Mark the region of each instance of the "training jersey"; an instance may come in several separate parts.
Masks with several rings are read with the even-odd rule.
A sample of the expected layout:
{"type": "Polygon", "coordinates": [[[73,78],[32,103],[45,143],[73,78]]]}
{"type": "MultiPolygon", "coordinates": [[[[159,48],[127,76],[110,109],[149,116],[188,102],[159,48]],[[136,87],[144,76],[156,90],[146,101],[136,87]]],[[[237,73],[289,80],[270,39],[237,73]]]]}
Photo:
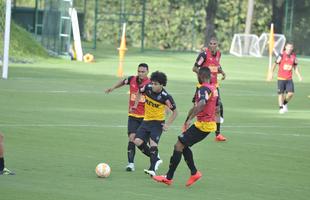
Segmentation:
{"type": "Polygon", "coordinates": [[[130,108],[133,107],[136,99],[136,96],[138,92],[140,87],[142,87],[146,85],[151,82],[150,81],[149,78],[146,78],[142,80],[139,79],[138,76],[129,76],[129,77],[123,80],[123,83],[128,85],[130,86],[129,107],[129,111],[128,115],[131,116],[139,118],[143,118],[144,116],[144,107],[145,99],[144,95],[141,96],[139,101],[138,104],[137,108],[130,112],[130,108]]]}
{"type": "Polygon", "coordinates": [[[197,66],[202,67],[207,67],[209,68],[211,72],[211,76],[210,83],[216,85],[218,88],[217,74],[221,72],[222,70],[220,63],[221,53],[218,49],[215,54],[212,54],[211,50],[207,48],[206,49],[204,52],[200,53],[196,60],[196,62],[197,66]]]}
{"type": "Polygon", "coordinates": [[[216,88],[215,85],[207,83],[202,83],[204,84],[198,84],[196,90],[194,97],[195,101],[195,105],[196,105],[203,99],[206,103],[203,109],[200,113],[197,114],[196,119],[195,126],[202,131],[207,132],[211,132],[216,130],[216,121],[215,117],[216,109],[216,104],[218,96],[218,93],[216,88]]]}
{"type": "Polygon", "coordinates": [[[278,80],[291,80],[292,78],[292,71],[294,67],[295,69],[298,63],[297,62],[296,54],[293,53],[289,55],[285,51],[277,57],[276,62],[278,64],[279,64],[278,76],[278,80]]]}
{"type": "Polygon", "coordinates": [[[144,121],[149,121],[153,120],[160,121],[164,121],[165,119],[165,108],[166,106],[173,111],[174,110],[176,109],[176,105],[171,95],[168,94],[165,89],[162,89],[162,91],[158,93],[153,92],[152,90],[152,86],[153,85],[149,84],[141,88],[140,87],[140,91],[145,97],[144,111],[145,109],[144,121]]]}

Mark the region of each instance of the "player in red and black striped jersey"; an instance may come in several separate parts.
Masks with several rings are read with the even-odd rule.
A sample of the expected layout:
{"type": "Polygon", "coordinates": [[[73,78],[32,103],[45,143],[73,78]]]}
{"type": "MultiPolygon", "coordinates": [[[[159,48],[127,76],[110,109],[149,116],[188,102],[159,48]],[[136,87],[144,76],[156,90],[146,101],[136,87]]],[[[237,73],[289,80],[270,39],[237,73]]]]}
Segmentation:
{"type": "MultiPolygon", "coordinates": [[[[139,94],[141,93],[145,95],[145,115],[143,121],[141,125],[137,131],[136,137],[134,142],[137,146],[145,155],[149,154],[150,160],[150,165],[149,169],[144,169],[145,173],[154,176],[159,164],[162,162],[158,157],[158,145],[161,135],[163,131],[167,131],[169,127],[173,122],[177,115],[176,105],[172,97],[164,88],[167,82],[167,78],[165,74],[161,72],[157,71],[152,73],[151,78],[151,83],[141,88],[139,94]],[[165,122],[166,108],[167,108],[173,112],[165,122]],[[148,147],[144,139],[145,138],[150,138],[149,141],[150,147],[148,147]]],[[[138,96],[136,101],[138,101],[138,96]]],[[[133,109],[136,107],[134,105],[133,109]]]]}
{"type": "MultiPolygon", "coordinates": [[[[302,81],[302,79],[301,75],[297,66],[298,62],[297,61],[296,55],[293,51],[294,48],[292,43],[287,43],[283,52],[277,58],[272,68],[273,73],[277,65],[279,65],[278,74],[278,97],[279,109],[279,113],[282,114],[288,111],[287,105],[289,101],[290,101],[294,94],[294,84],[292,78],[292,72],[294,68],[294,70],[300,81],[302,81]]],[[[272,77],[272,73],[270,78],[269,76],[269,81],[271,81],[272,77]]]]}
{"type": "Polygon", "coordinates": [[[15,175],[15,173],[11,171],[7,168],[5,168],[4,157],[4,137],[0,131],[0,175],[15,175]]]}
{"type": "Polygon", "coordinates": [[[183,154],[183,157],[191,172],[191,175],[186,184],[186,186],[190,186],[203,176],[200,171],[198,171],[194,163],[193,154],[190,147],[206,138],[210,132],[216,131],[216,121],[215,116],[216,108],[216,104],[218,96],[216,87],[212,84],[209,83],[210,77],[210,72],[209,68],[200,68],[198,74],[199,82],[201,86],[196,91],[194,99],[195,99],[195,104],[193,108],[189,111],[188,117],[184,125],[189,128],[184,131],[178,138],[177,143],[175,144],[173,153],[170,159],[169,169],[166,175],[157,176],[153,176],[154,180],[170,185],[172,184],[174,174],[180,162],[183,154]],[[189,127],[190,123],[195,116],[197,118],[196,122],[189,127]]]}
{"type": "Polygon", "coordinates": [[[141,124],[144,117],[144,106],[145,100],[144,96],[141,97],[135,110],[131,110],[131,108],[134,104],[136,99],[139,88],[144,86],[150,83],[150,79],[147,76],[149,71],[148,69],[148,65],[144,63],[142,63],[138,65],[138,75],[136,76],[130,76],[127,78],[119,81],[116,85],[111,88],[108,89],[104,92],[109,93],[111,92],[115,89],[121,87],[125,85],[129,85],[130,89],[129,103],[128,122],[127,129],[128,127],[128,139],[129,137],[128,146],[128,154],[127,152],[128,160],[128,165],[126,166],[126,170],[129,171],[134,171],[135,169],[134,165],[135,149],[134,139],[138,128],[141,124]]]}
{"type": "MultiPolygon", "coordinates": [[[[216,38],[212,36],[209,43],[208,48],[206,48],[199,54],[193,67],[193,71],[198,74],[198,70],[205,67],[210,69],[211,73],[211,76],[210,83],[216,86],[218,91],[218,94],[220,94],[219,89],[219,84],[217,78],[218,74],[222,74],[222,80],[226,79],[226,75],[222,68],[220,64],[221,53],[218,49],[218,42],[216,38]]],[[[221,100],[220,96],[219,96],[217,104],[217,130],[215,131],[216,137],[216,141],[226,141],[226,139],[221,133],[221,122],[222,124],[224,119],[223,116],[223,104],[221,100]]],[[[196,87],[199,87],[199,83],[198,86],[196,87]]]]}

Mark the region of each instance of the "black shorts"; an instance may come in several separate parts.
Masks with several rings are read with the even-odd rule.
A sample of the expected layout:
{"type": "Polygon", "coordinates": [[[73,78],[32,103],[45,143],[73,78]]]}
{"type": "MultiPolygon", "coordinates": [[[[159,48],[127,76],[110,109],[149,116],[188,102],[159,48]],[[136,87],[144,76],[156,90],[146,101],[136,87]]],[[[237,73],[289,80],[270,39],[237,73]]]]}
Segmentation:
{"type": "Polygon", "coordinates": [[[287,92],[295,93],[294,92],[294,85],[293,80],[278,80],[278,94],[283,94],[287,92]]]}
{"type": "Polygon", "coordinates": [[[137,118],[132,116],[128,116],[128,122],[127,126],[128,130],[128,135],[132,133],[136,133],[138,128],[139,128],[143,120],[143,118],[137,118]]]}
{"type": "Polygon", "coordinates": [[[193,125],[189,128],[183,133],[179,136],[178,137],[179,141],[184,145],[187,146],[191,146],[199,142],[208,136],[210,132],[204,132],[195,127],[195,125],[193,125]]]}
{"type": "Polygon", "coordinates": [[[164,121],[157,121],[154,120],[150,121],[143,121],[141,125],[138,129],[136,134],[136,138],[138,138],[144,140],[144,138],[149,138],[153,140],[154,142],[158,144],[161,135],[163,130],[163,125],[164,121]]]}

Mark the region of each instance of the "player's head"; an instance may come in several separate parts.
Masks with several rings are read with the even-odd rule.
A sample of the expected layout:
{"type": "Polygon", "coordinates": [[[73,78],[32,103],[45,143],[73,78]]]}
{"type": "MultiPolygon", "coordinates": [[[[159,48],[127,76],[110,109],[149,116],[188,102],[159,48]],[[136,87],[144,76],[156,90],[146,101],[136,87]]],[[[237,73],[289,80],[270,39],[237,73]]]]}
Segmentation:
{"type": "Polygon", "coordinates": [[[289,55],[293,52],[294,46],[292,42],[287,42],[284,48],[284,52],[285,50],[286,54],[290,54],[289,55]]]}
{"type": "Polygon", "coordinates": [[[138,77],[141,79],[143,79],[147,77],[149,71],[148,70],[148,65],[145,63],[140,63],[138,66],[138,77]]]}
{"type": "Polygon", "coordinates": [[[213,53],[217,51],[218,43],[217,38],[215,37],[211,37],[210,41],[209,42],[208,47],[213,53]]]}
{"type": "Polygon", "coordinates": [[[167,81],[167,77],[165,73],[157,71],[156,71],[152,73],[151,76],[152,88],[153,92],[160,92],[165,85],[166,87],[167,81]]]}
{"type": "Polygon", "coordinates": [[[201,84],[205,82],[209,82],[211,74],[210,69],[206,67],[202,67],[204,68],[200,68],[198,74],[198,82],[201,84]]]}

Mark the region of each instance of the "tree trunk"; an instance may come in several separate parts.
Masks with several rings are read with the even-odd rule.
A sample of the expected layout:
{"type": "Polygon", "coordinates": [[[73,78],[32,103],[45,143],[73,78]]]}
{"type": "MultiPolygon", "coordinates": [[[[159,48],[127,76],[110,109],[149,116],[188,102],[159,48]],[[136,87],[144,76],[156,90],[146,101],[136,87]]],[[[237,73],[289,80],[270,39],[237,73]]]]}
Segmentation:
{"type": "Polygon", "coordinates": [[[218,0],[209,0],[208,3],[207,7],[205,7],[206,15],[206,23],[205,40],[205,46],[207,46],[210,39],[210,38],[215,36],[215,27],[214,20],[215,22],[216,13],[218,5],[218,0]]]}
{"type": "Polygon", "coordinates": [[[284,7],[284,0],[272,0],[272,21],[274,24],[274,29],[275,33],[282,33],[283,31],[283,25],[284,7]]]}

